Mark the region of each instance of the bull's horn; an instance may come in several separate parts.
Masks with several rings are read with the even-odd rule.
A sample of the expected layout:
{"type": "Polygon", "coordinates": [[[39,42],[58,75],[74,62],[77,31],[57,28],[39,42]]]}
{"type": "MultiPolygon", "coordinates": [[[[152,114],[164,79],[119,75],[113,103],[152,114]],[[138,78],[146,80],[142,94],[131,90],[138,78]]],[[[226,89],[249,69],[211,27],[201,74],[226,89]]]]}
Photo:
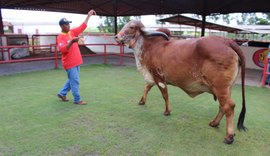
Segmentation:
{"type": "Polygon", "coordinates": [[[145,36],[161,36],[167,40],[169,40],[169,38],[165,33],[158,31],[145,31],[145,36]]]}

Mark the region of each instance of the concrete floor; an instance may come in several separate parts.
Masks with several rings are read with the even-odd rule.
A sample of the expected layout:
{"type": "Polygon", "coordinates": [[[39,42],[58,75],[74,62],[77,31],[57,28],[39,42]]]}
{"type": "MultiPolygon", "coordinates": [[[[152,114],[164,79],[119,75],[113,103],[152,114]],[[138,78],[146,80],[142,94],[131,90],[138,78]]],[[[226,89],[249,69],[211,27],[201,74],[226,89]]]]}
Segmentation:
{"type": "MultiPolygon", "coordinates": [[[[45,60],[43,61],[34,61],[30,62],[12,63],[0,64],[0,76],[6,75],[10,75],[19,73],[36,71],[40,71],[44,70],[55,69],[55,64],[54,60],[45,60]]],[[[102,56],[95,56],[91,57],[85,57],[83,58],[83,62],[84,62],[82,66],[84,65],[95,64],[103,64],[104,62],[104,57],[102,56]]],[[[119,65],[120,59],[118,56],[107,56],[107,59],[106,57],[107,64],[112,64],[119,65]]],[[[135,60],[132,58],[123,57],[123,65],[126,65],[135,66],[135,60]]],[[[61,60],[58,61],[59,68],[62,68],[61,60]]]]}
{"type": "MultiPolygon", "coordinates": [[[[38,71],[45,70],[54,69],[54,61],[52,60],[47,60],[45,61],[36,61],[30,62],[16,63],[0,64],[0,76],[6,75],[10,75],[18,73],[27,72],[38,71]]],[[[246,71],[245,84],[249,86],[254,86],[261,87],[261,79],[263,71],[264,70],[246,69],[246,71]]],[[[103,64],[104,60],[104,56],[96,56],[92,57],[83,57],[84,63],[83,65],[96,64],[103,64]]],[[[107,64],[120,65],[119,63],[120,61],[120,57],[118,56],[108,56],[106,60],[107,60],[107,64]]],[[[129,66],[135,66],[135,62],[134,58],[124,57],[123,57],[122,61],[124,61],[122,65],[129,66]]],[[[240,75],[235,83],[239,84],[241,83],[240,79],[240,75]]],[[[59,59],[58,64],[59,62],[59,67],[62,68],[61,66],[61,62],[59,59]]]]}

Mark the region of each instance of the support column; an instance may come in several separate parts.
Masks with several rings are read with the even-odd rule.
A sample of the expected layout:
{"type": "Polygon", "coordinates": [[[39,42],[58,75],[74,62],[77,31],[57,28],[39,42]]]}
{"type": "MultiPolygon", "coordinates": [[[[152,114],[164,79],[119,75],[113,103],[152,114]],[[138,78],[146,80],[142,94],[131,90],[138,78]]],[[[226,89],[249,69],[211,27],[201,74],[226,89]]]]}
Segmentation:
{"type": "Polygon", "coordinates": [[[117,33],[117,16],[118,4],[118,0],[115,0],[115,2],[114,6],[115,4],[114,9],[114,32],[116,36],[117,33]]]}
{"type": "Polygon", "coordinates": [[[205,36],[205,28],[206,16],[207,12],[206,14],[207,8],[207,0],[204,0],[203,2],[203,6],[202,21],[201,32],[201,36],[205,36]]]}
{"type": "Polygon", "coordinates": [[[2,10],[0,5],[0,35],[3,35],[4,33],[4,29],[3,22],[2,13],[1,9],[2,10]]]}

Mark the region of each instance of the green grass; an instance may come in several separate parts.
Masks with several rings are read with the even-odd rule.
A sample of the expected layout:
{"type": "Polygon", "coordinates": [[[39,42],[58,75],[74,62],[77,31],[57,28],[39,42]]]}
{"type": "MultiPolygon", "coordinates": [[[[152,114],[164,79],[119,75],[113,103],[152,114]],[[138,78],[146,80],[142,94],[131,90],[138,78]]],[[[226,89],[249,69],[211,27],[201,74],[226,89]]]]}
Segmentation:
{"type": "MultiPolygon", "coordinates": [[[[228,156],[232,155],[241,156],[259,156],[269,155],[270,151],[270,90],[265,88],[246,87],[247,111],[245,125],[250,129],[246,132],[236,131],[235,144],[227,145],[222,142],[225,135],[225,118],[221,123],[219,128],[212,128],[208,126],[209,121],[214,118],[218,110],[218,103],[214,101],[211,95],[206,93],[195,98],[191,98],[178,88],[169,86],[169,96],[171,103],[172,114],[168,117],[163,116],[164,102],[159,90],[155,86],[150,92],[145,107],[137,104],[143,92],[144,81],[142,76],[136,71],[135,67],[123,67],[104,65],[90,65],[81,67],[81,95],[88,105],[82,106],[74,105],[72,101],[64,103],[55,96],[66,80],[66,73],[62,69],[37,72],[26,73],[0,77],[0,155],[15,155],[36,156],[51,155],[55,156],[62,155],[68,156],[77,155],[102,156],[106,155],[113,156],[127,155],[138,156],[206,156],[210,155],[217,156],[228,156]]],[[[239,86],[234,86],[232,95],[236,102],[235,125],[241,108],[241,90],[239,86]]],[[[67,97],[72,99],[71,93],[67,97]]]]}

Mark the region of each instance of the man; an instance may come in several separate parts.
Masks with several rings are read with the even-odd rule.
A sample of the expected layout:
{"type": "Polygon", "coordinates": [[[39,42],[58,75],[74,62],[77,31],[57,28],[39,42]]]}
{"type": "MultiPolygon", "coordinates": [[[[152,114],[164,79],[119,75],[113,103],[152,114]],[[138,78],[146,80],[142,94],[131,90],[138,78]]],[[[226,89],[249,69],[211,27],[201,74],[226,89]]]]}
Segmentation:
{"type": "MultiPolygon", "coordinates": [[[[268,63],[267,72],[270,72],[270,43],[268,47],[268,51],[267,60],[269,57],[268,63]]],[[[266,75],[266,82],[264,82],[270,86],[270,75],[266,75]]]]}
{"type": "Polygon", "coordinates": [[[81,54],[79,49],[78,42],[79,38],[78,35],[84,31],[86,29],[89,18],[93,15],[96,15],[96,12],[94,10],[90,10],[85,20],[79,27],[72,29],[70,29],[70,25],[71,21],[69,21],[65,18],[62,18],[59,22],[59,24],[61,28],[61,33],[58,35],[57,40],[57,44],[62,54],[62,64],[64,69],[66,70],[68,78],[65,84],[62,89],[61,89],[57,95],[61,100],[65,102],[69,101],[66,96],[70,89],[74,98],[74,104],[83,105],[87,104],[87,102],[81,100],[80,92],[79,87],[80,83],[79,82],[80,77],[79,76],[80,70],[80,66],[83,62],[81,54]]]}

